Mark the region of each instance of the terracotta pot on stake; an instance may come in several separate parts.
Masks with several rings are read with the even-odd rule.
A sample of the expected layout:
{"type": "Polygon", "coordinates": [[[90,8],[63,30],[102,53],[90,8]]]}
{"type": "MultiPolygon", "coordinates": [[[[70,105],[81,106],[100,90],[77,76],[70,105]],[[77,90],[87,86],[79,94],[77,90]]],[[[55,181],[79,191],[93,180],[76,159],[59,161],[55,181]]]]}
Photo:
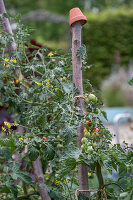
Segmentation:
{"type": "MultiPolygon", "coordinates": [[[[77,50],[80,48],[81,44],[81,35],[82,25],[84,25],[87,21],[87,19],[83,14],[79,8],[74,8],[70,10],[70,19],[69,23],[71,27],[72,31],[72,57],[73,75],[73,81],[75,85],[75,88],[78,88],[82,97],[83,93],[83,89],[82,74],[82,69],[81,71],[82,65],[82,60],[80,56],[76,56],[77,50]]],[[[78,169],[79,177],[79,185],[81,192],[85,194],[88,198],[89,196],[89,192],[87,192],[89,186],[88,185],[88,167],[84,165],[79,165],[78,169]]],[[[82,124],[81,126],[77,131],[77,142],[79,149],[81,146],[81,140],[83,136],[83,130],[84,128],[82,124]]],[[[77,102],[77,106],[79,107],[81,111],[81,116],[85,111],[84,106],[84,102],[83,98],[78,98],[77,102]]]]}

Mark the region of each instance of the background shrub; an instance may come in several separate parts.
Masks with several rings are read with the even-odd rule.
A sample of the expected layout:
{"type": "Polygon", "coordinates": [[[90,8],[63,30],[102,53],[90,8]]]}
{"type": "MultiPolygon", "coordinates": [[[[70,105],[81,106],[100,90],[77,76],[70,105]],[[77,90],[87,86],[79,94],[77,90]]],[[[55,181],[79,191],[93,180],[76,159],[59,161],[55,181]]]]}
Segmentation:
{"type": "Polygon", "coordinates": [[[129,61],[133,59],[133,36],[132,38],[133,32],[133,10],[129,9],[119,8],[121,9],[113,10],[107,10],[96,14],[92,13],[88,13],[84,14],[86,15],[88,19],[88,23],[84,27],[84,32],[83,30],[84,36],[83,35],[84,40],[84,44],[86,44],[88,57],[88,64],[94,64],[96,67],[86,72],[84,76],[89,79],[91,80],[95,87],[99,88],[102,80],[105,76],[109,75],[111,71],[111,67],[115,64],[120,64],[126,66],[128,65],[129,61]],[[119,54],[120,56],[120,61],[119,58],[119,54]]]}

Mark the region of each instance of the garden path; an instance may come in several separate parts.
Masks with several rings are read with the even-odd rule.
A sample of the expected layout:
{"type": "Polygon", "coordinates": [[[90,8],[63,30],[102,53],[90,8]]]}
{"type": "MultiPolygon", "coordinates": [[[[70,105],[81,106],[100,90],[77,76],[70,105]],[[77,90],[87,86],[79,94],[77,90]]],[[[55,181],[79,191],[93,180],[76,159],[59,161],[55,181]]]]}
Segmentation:
{"type": "MultiPolygon", "coordinates": [[[[120,142],[121,143],[124,141],[130,144],[133,144],[133,126],[131,130],[131,124],[129,123],[119,123],[119,130],[118,128],[119,132],[119,136],[120,142]]],[[[115,131],[114,126],[113,124],[104,124],[113,135],[113,139],[112,143],[114,143],[112,144],[116,143],[116,136],[114,136],[115,135],[115,131]]]]}

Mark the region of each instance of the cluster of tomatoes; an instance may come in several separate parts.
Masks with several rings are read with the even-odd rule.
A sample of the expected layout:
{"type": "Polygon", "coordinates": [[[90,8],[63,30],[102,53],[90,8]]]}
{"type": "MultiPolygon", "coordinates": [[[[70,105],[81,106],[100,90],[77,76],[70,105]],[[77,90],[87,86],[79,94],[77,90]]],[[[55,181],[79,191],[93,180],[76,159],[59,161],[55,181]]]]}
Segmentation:
{"type": "MultiPolygon", "coordinates": [[[[85,126],[83,133],[84,133],[84,136],[81,141],[82,142],[81,149],[81,150],[86,152],[87,153],[92,153],[90,152],[94,150],[92,149],[97,147],[97,143],[95,142],[92,143],[91,141],[100,135],[99,128],[92,129],[90,128],[89,132],[85,126]]],[[[86,123],[89,127],[91,126],[91,122],[90,121],[86,121],[86,123]]]]}
{"type": "MultiPolygon", "coordinates": [[[[99,136],[99,128],[91,129],[88,131],[87,128],[84,128],[83,134],[84,132],[84,137],[90,138],[89,137],[95,138],[93,137],[99,136]]],[[[91,126],[91,122],[90,121],[86,121],[86,124],[89,126],[91,126]]]]}

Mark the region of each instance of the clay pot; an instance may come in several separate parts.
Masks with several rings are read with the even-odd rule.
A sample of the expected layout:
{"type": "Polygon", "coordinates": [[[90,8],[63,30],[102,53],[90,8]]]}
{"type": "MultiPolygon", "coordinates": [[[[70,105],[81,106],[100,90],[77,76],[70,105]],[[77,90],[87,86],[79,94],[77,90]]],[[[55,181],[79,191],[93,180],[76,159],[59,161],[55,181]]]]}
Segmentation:
{"type": "Polygon", "coordinates": [[[70,10],[70,22],[69,20],[70,27],[74,22],[81,21],[81,24],[84,25],[87,21],[86,15],[85,17],[79,8],[74,8],[70,10]]]}

